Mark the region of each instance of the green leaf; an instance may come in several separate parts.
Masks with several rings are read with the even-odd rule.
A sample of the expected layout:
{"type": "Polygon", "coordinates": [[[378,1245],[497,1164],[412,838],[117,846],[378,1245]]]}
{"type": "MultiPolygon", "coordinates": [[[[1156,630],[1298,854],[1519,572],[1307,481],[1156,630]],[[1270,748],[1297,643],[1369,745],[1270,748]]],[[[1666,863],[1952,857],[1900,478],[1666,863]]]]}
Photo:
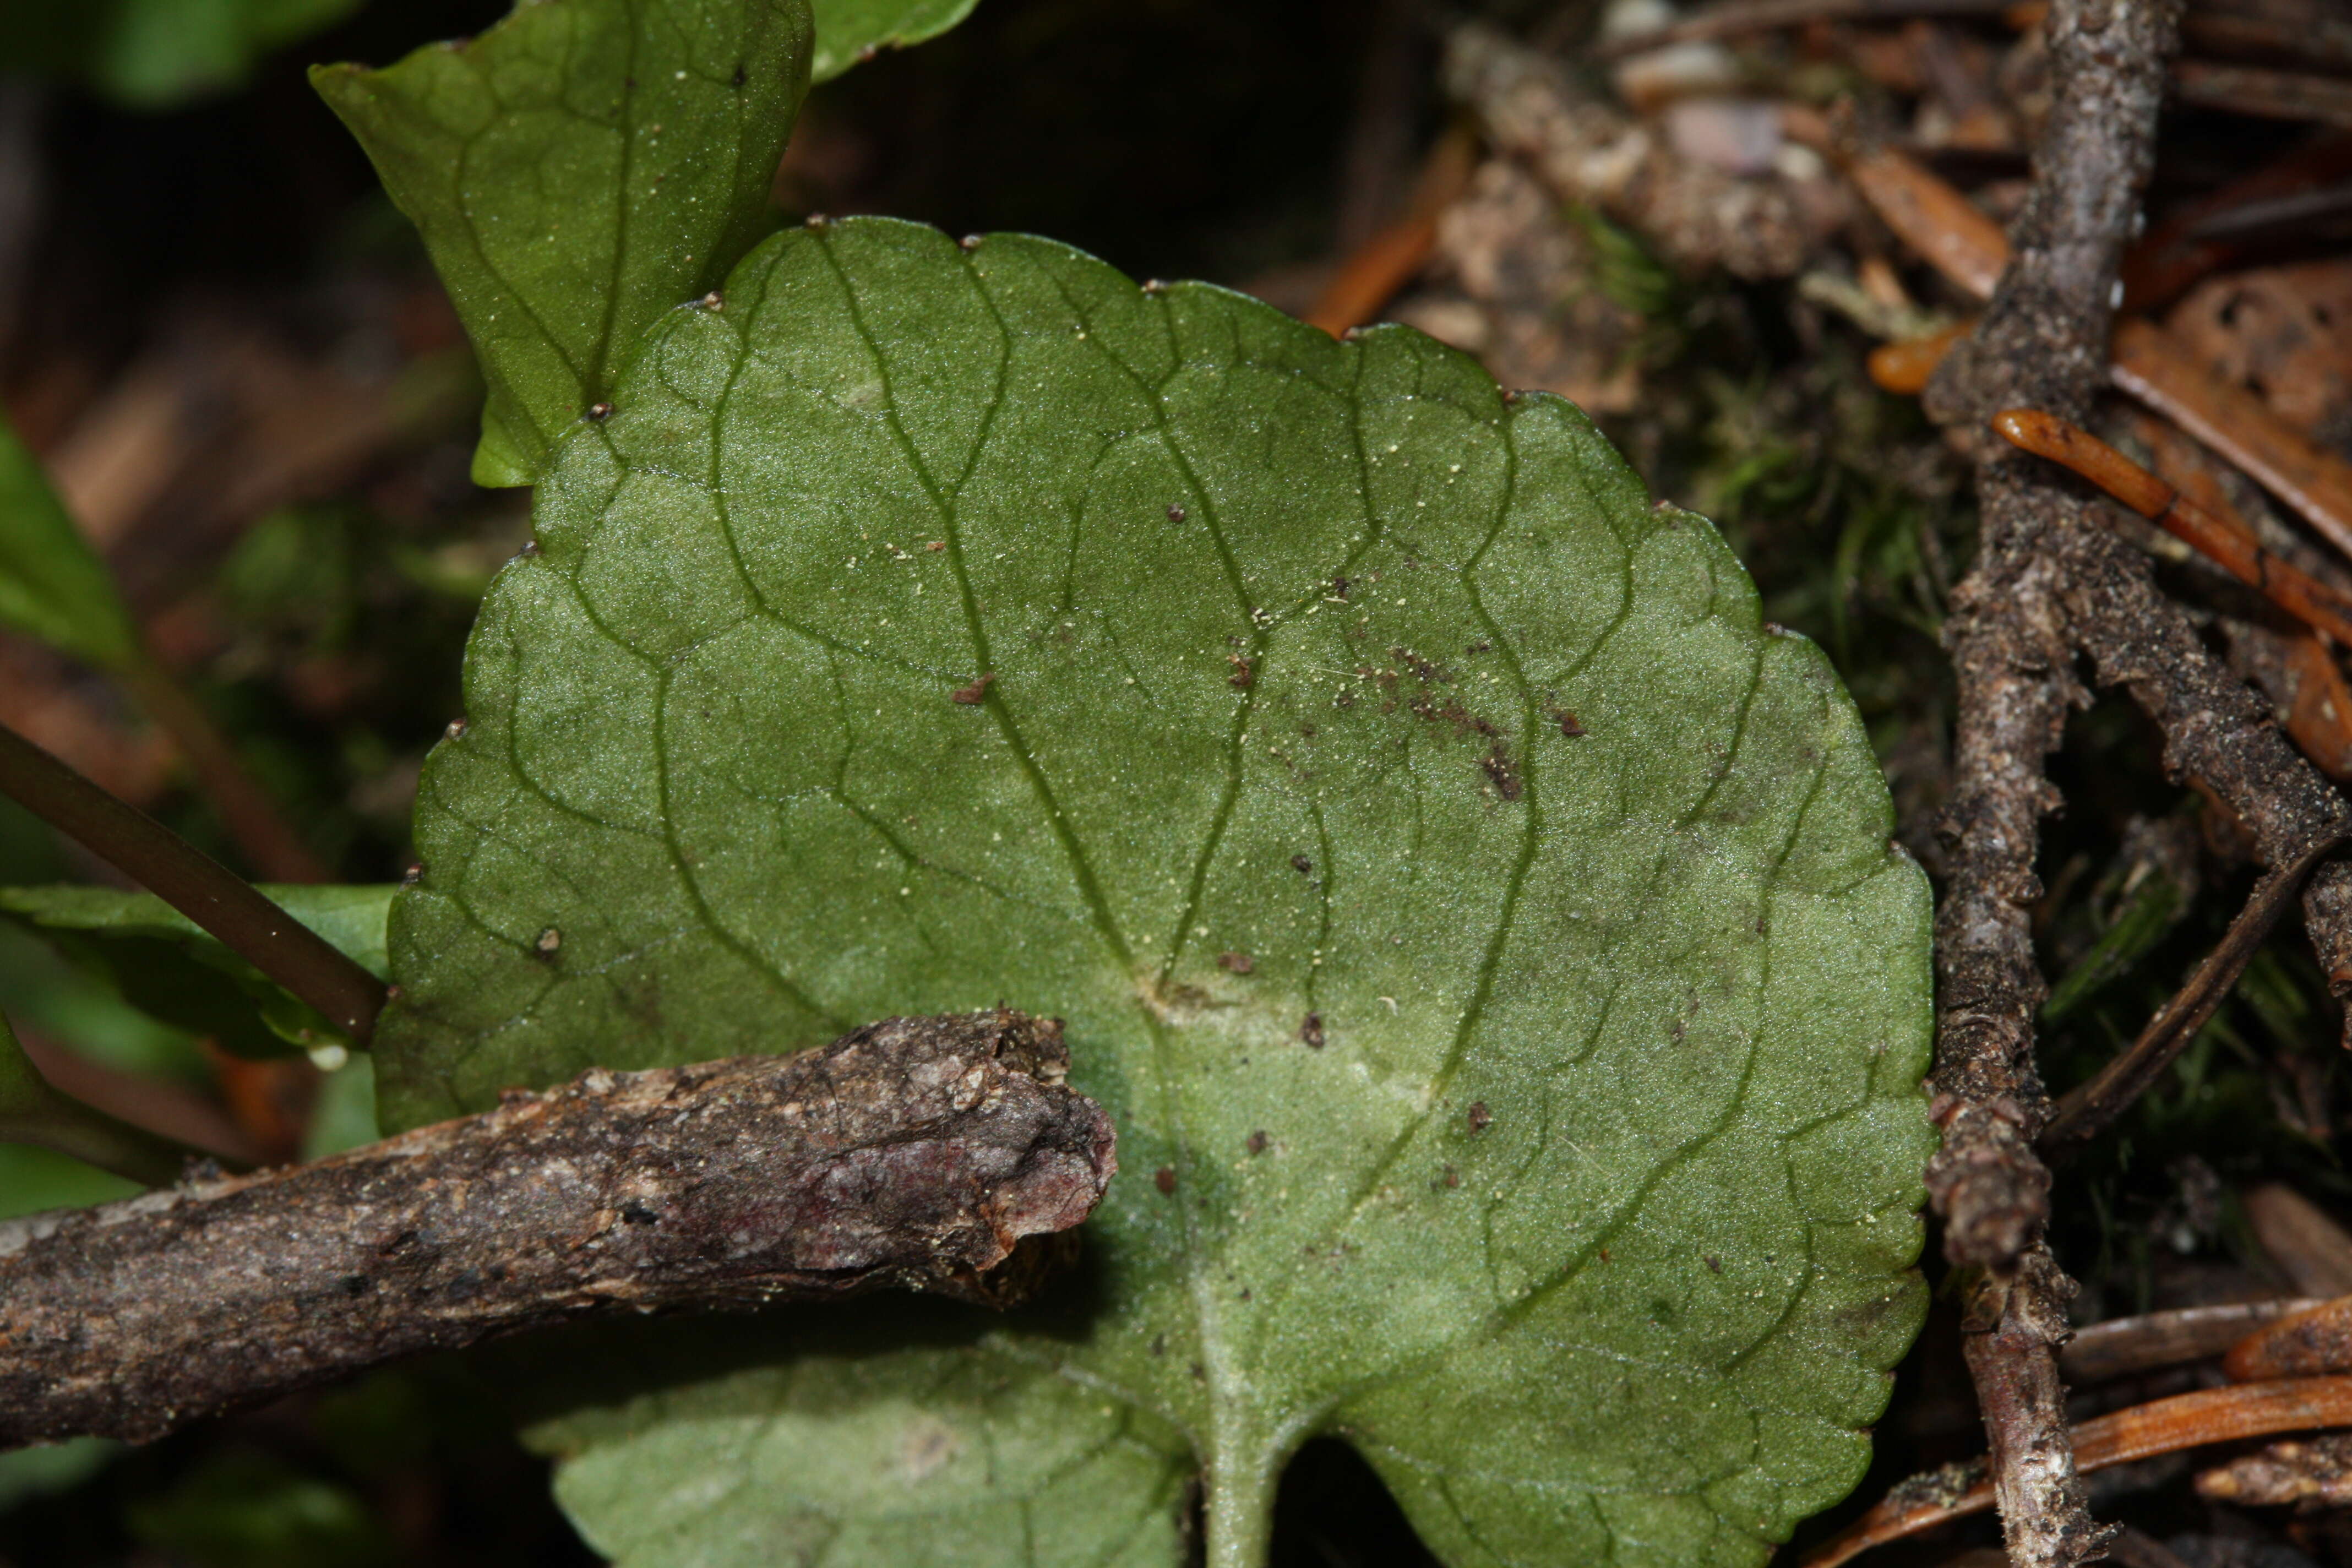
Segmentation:
{"type": "MultiPolygon", "coordinates": [[[[0,1016],[0,1143],[30,1145],[62,1155],[89,1167],[150,1186],[168,1185],[178,1177],[184,1152],[171,1142],[89,1107],[51,1087],[30,1060],[5,1018],[0,1016]]],[[[35,1178],[59,1173],[36,1165],[31,1173],[35,1178]]]]}
{"type": "Polygon", "coordinates": [[[391,1532],[357,1493],[345,1485],[307,1474],[281,1458],[251,1449],[233,1448],[210,1454],[161,1495],[138,1499],[125,1509],[125,1521],[135,1539],[173,1560],[205,1564],[208,1568],[310,1568],[331,1563],[341,1568],[388,1568],[403,1559],[391,1532]]]}
{"type": "MultiPolygon", "coordinates": [[[[87,968],[109,977],[128,1003],[163,1023],[216,1039],[226,1050],[253,1058],[282,1056],[316,1046],[350,1043],[342,1032],[154,895],[80,885],[0,889],[0,919],[12,920],[38,934],[87,968]]],[[[385,947],[386,914],[395,889],[388,886],[286,885],[264,885],[261,890],[300,922],[380,977],[389,973],[385,947]]]]}
{"type": "Polygon", "coordinates": [[[925,41],[950,30],[969,16],[979,0],[813,0],[814,43],[812,63],[812,79],[822,82],[841,75],[878,49],[902,47],[925,41]]]}
{"type": "Polygon", "coordinates": [[[163,110],[234,88],[243,82],[262,54],[338,22],[358,8],[359,0],[13,0],[0,10],[0,68],[62,76],[79,79],[129,108],[163,110]]]}
{"type": "Polygon", "coordinates": [[[426,47],[381,71],[349,64],[313,68],[313,84],[367,150],[395,204],[416,223],[478,355],[489,393],[473,477],[488,486],[532,483],[548,444],[609,396],[648,326],[667,311],[707,293],[775,223],[766,195],[807,84],[811,26],[806,0],[524,0],[508,18],[467,44],[426,47]]]}
{"type": "MultiPolygon", "coordinates": [[[[802,1047],[866,1018],[1010,1003],[1066,1016],[1078,1083],[1118,1120],[1122,1170],[1089,1229],[1092,1272],[1055,1316],[971,1321],[971,1347],[794,1353],[807,1317],[772,1326],[775,1366],[625,1402],[544,1434],[572,1455],[560,1484],[583,1528],[629,1564],[969,1563],[979,1527],[1005,1552],[1074,1489],[1102,1521],[1163,1510],[1133,1559],[1174,1563],[1165,1471],[1116,1442],[1202,1469],[1213,1568],[1259,1562],[1280,1466],[1308,1436],[1340,1433],[1368,1456],[1448,1561],[1745,1564],[1860,1477],[1891,1367],[1915,1332],[1930,993],[1925,879],[1889,842],[1889,799],[1852,706],[1813,644],[1759,624],[1753,587],[1709,523],[1651,500],[1580,412],[1551,396],[1505,397],[1469,359],[1402,328],[1338,343],[1252,300],[1202,285],[1150,292],[1061,246],[863,220],[774,238],[730,279],[727,309],[673,317],[616,391],[613,417],[570,438],[536,497],[540,551],[501,574],[468,647],[468,728],[429,760],[415,823],[424,878],[394,902],[391,948],[405,996],[387,1016],[376,1059],[388,1126],[414,1125],[580,1071],[802,1047]],[[971,1464],[937,1489],[901,1460],[940,1428],[971,1464]]],[[[1060,1539],[1023,1562],[1077,1563],[1131,1551],[1108,1521],[1087,1551],[1060,1539]]]]}
{"type": "Polygon", "coordinates": [[[84,1436],[56,1445],[38,1446],[0,1453],[0,1513],[35,1499],[71,1489],[95,1475],[114,1458],[128,1450],[128,1445],[108,1439],[84,1436]]]}
{"type": "Polygon", "coordinates": [[[121,673],[139,660],[139,637],[110,574],[71,520],[37,460],[5,424],[0,420],[0,626],[31,636],[103,669],[121,673]]]}

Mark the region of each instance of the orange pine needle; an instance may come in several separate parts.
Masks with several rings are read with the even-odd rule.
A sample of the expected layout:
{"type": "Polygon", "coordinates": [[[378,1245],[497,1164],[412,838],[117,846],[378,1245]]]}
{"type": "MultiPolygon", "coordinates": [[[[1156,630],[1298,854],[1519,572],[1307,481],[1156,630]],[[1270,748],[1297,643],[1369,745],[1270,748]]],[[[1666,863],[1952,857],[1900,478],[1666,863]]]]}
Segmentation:
{"type": "Polygon", "coordinates": [[[1890,342],[1873,349],[1865,363],[1872,381],[1885,391],[1903,395],[1916,395],[1923,392],[1937,368],[1955,344],[1975,329],[1973,318],[1922,337],[1890,342]]]}
{"type": "Polygon", "coordinates": [[[2252,1331],[2229,1351],[2222,1363],[2225,1374],[2241,1383],[2338,1373],[2352,1368],[2352,1297],[2338,1298],[2252,1331]]]}
{"type": "Polygon", "coordinates": [[[2195,549],[2292,615],[2342,644],[2352,645],[2352,600],[2266,551],[2110,446],[2062,417],[2033,409],[2004,410],[1992,417],[1993,427],[2015,446],[2064,466],[2195,549]]]}
{"type": "MultiPolygon", "coordinates": [[[[2078,1469],[2088,1471],[2203,1446],[2306,1429],[2352,1424],[2352,1376],[2326,1376],[2241,1384],[2157,1400],[2082,1423],[2074,1429],[2073,1445],[2078,1469]]],[[[1995,1495],[1990,1479],[1953,1478],[1947,1485],[1938,1478],[1921,1478],[1896,1487],[1878,1506],[1801,1560],[1801,1568],[1833,1568],[1869,1549],[1991,1507],[1995,1495]]]]}
{"type": "Polygon", "coordinates": [[[1845,162],[1846,172],[1862,195],[1895,236],[1958,286],[1979,299],[1989,298],[2010,258],[2010,247],[2001,226],[1948,183],[1906,154],[1888,148],[1853,155],[1845,162]]]}

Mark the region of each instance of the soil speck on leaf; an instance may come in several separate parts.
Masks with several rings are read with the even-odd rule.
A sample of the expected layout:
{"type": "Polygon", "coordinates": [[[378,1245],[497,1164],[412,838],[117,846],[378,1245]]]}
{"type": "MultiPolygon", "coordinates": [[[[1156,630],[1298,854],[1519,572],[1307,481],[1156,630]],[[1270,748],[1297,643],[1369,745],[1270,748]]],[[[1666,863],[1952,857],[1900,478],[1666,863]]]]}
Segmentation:
{"type": "Polygon", "coordinates": [[[1254,972],[1255,960],[1249,954],[1238,952],[1227,952],[1220,954],[1217,962],[1220,967],[1234,974],[1245,975],[1254,972]]]}
{"type": "Polygon", "coordinates": [[[951,694],[951,700],[957,704],[969,706],[979,705],[984,700],[988,689],[997,677],[992,672],[982,674],[970,683],[955,689],[951,694]]]}
{"type": "Polygon", "coordinates": [[[1290,864],[1294,869],[1303,875],[1312,875],[1313,864],[1309,858],[1302,854],[1292,857],[1290,864]]]}
{"type": "Polygon", "coordinates": [[[562,933],[557,928],[551,926],[541,931],[535,939],[533,945],[536,952],[543,956],[551,956],[560,949],[562,942],[562,933]]]}
{"type": "Polygon", "coordinates": [[[1474,1134],[1482,1131],[1492,1123],[1494,1118],[1487,1105],[1482,1100],[1472,1104],[1469,1108],[1466,1116],[1468,1130],[1474,1134]]]}
{"type": "Polygon", "coordinates": [[[1263,1153],[1269,1145],[1268,1134],[1264,1130],[1256,1130],[1249,1135],[1245,1144],[1248,1152],[1254,1155],[1263,1153]]]}
{"type": "Polygon", "coordinates": [[[1162,1195],[1172,1195],[1176,1186],[1176,1173],[1171,1167],[1162,1166],[1156,1170],[1153,1176],[1154,1185],[1162,1195]]]}
{"type": "Polygon", "coordinates": [[[1508,757],[1501,742],[1497,742],[1486,758],[1483,760],[1482,766],[1498,794],[1507,801],[1517,801],[1522,794],[1522,785],[1518,772],[1508,757]]]}
{"type": "Polygon", "coordinates": [[[1166,514],[1170,522],[1180,523],[1185,521],[1188,515],[1185,508],[1181,505],[1170,505],[1166,514]]]}
{"type": "Polygon", "coordinates": [[[1310,1047],[1319,1049],[1326,1044],[1326,1038],[1322,1020],[1318,1013],[1308,1013],[1299,1031],[1299,1038],[1310,1047]]]}

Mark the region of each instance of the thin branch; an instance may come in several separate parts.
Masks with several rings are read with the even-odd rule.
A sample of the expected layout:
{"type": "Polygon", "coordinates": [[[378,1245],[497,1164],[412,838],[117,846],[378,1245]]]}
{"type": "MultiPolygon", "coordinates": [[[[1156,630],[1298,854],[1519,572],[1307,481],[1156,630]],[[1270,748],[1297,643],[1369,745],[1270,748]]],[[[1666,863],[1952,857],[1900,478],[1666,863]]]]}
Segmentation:
{"type": "Polygon", "coordinates": [[[2068,669],[2080,607],[2063,543],[2081,534],[2119,551],[2088,519],[2086,497],[1982,433],[1993,411],[2023,405],[2080,421],[2105,381],[2112,298],[2152,162],[2156,122],[2179,5],[2056,0],[2047,22],[2053,99],[2034,158],[2032,189],[2008,237],[2011,255],[1976,331],[1949,354],[1928,388],[1930,412],[1978,437],[1981,549],[1948,635],[1959,681],[1954,796],[1947,819],[1955,854],[1937,930],[1939,1007],[1935,1113],[1947,1139],[1929,1168],[1929,1194],[1945,1218],[1947,1257],[1976,1269],[1964,1282],[1963,1346],[1989,1433],[1992,1478],[2012,1568],[2071,1568],[2096,1555],[2107,1533],[2091,1521],[2068,1435],[2056,1360],[2074,1286],[2042,1245],[2049,1176],[2032,1146],[2049,1110],[2033,1058],[2033,1011],[2043,993],[2029,928],[2040,814],[2057,804],[2041,762],[2058,744],[2066,702],[2078,693],[2068,669]]]}
{"type": "Polygon", "coordinates": [[[545,1095],[511,1091],[496,1111],[433,1126],[313,1164],[243,1178],[193,1182],[141,1198],[0,1226],[0,1447],[97,1434],[143,1442],[210,1413],[273,1397],[399,1357],[599,1313],[748,1308],[780,1300],[835,1298],[878,1286],[909,1287],[1003,1306],[1029,1293],[1099,1199],[1116,1166],[1113,1128],[1097,1105],[1062,1084],[1068,1062],[1058,1023],[1001,1011],[881,1022],[793,1058],[746,1058],[654,1072],[592,1071],[545,1095]]]}
{"type": "Polygon", "coordinates": [[[2213,1014],[2318,862],[2344,842],[2352,825],[2340,825],[2309,843],[2298,857],[2265,874],[2221,942],[2178,992],[2149,1020],[2133,1044],[2090,1079],[2073,1089],[2060,1101],[2038,1142],[2044,1160],[2056,1163],[2105,1131],[2167,1068],[2213,1014]]]}
{"type": "Polygon", "coordinates": [[[4,725],[0,727],[0,792],[136,880],[253,964],[364,1047],[385,998],[384,984],[244,881],[162,825],[98,786],[61,761],[4,725]]]}

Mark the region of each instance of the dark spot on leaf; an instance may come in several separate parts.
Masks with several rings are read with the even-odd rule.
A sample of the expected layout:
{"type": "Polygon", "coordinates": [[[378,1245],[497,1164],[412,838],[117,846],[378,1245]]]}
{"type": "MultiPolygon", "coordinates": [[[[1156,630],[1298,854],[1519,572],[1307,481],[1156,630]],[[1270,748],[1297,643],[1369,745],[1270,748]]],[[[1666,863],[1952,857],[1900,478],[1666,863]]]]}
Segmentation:
{"type": "Polygon", "coordinates": [[[1220,954],[1217,961],[1220,967],[1233,973],[1245,975],[1255,972],[1255,960],[1250,954],[1238,952],[1226,952],[1220,954]]]}
{"type": "Polygon", "coordinates": [[[1563,710],[1557,715],[1559,732],[1563,737],[1575,738],[1582,736],[1587,732],[1575,714],[1563,710]]]}
{"type": "Polygon", "coordinates": [[[1487,1105],[1482,1100],[1472,1104],[1469,1108],[1466,1116],[1468,1130],[1474,1134],[1482,1131],[1492,1123],[1494,1118],[1487,1105]]]}
{"type": "Polygon", "coordinates": [[[1171,1167],[1162,1166],[1154,1171],[1153,1181],[1156,1188],[1163,1195],[1172,1195],[1176,1186],[1176,1173],[1171,1167]]]}
{"type": "Polygon", "coordinates": [[[1481,641],[1468,645],[1465,650],[1465,656],[1475,656],[1491,650],[1492,644],[1485,641],[1481,641]]]}
{"type": "Polygon", "coordinates": [[[1606,1264],[1611,1261],[1611,1256],[1608,1248],[1604,1247],[1598,1249],[1597,1254],[1600,1262],[1606,1264]]]}
{"type": "Polygon", "coordinates": [[[1444,1187],[1450,1189],[1458,1188],[1460,1184],[1460,1174],[1456,1168],[1450,1164],[1444,1167],[1441,1181],[1444,1187]]]}
{"type": "Polygon", "coordinates": [[[951,694],[951,701],[961,705],[979,705],[984,700],[987,690],[996,679],[993,672],[982,674],[970,683],[954,690],[951,694]]]}
{"type": "Polygon", "coordinates": [[[1155,1357],[1164,1356],[1166,1349],[1166,1337],[1164,1333],[1155,1335],[1150,1343],[1150,1353],[1155,1357]]]}
{"type": "Polygon", "coordinates": [[[620,1211],[621,1216],[625,1222],[633,1224],[655,1224],[660,1219],[657,1212],[641,1199],[632,1198],[624,1203],[620,1211]]]}
{"type": "Polygon", "coordinates": [[[1252,1155],[1263,1153],[1269,1145],[1268,1135],[1262,1129],[1252,1132],[1246,1141],[1245,1147],[1252,1155]]]}
{"type": "Polygon", "coordinates": [[[1326,1044],[1326,1037],[1320,1014],[1310,1012],[1306,1017],[1299,1031],[1299,1038],[1310,1047],[1319,1049],[1326,1044]]]}
{"type": "Polygon", "coordinates": [[[924,548],[929,552],[944,552],[948,546],[946,541],[942,540],[926,542],[924,548]]]}
{"type": "Polygon", "coordinates": [[[1473,732],[1490,737],[1499,736],[1501,731],[1491,722],[1469,712],[1457,699],[1448,698],[1442,705],[1424,698],[1413,700],[1408,710],[1423,721],[1451,722],[1458,733],[1473,732]]]}
{"type": "Polygon", "coordinates": [[[1712,1273],[1719,1275],[1723,1272],[1719,1257],[1713,1255],[1706,1255],[1704,1258],[1706,1265],[1712,1273]]]}
{"type": "Polygon", "coordinates": [[[1240,655],[1228,655],[1228,661],[1234,668],[1234,673],[1228,677],[1228,684],[1237,689],[1247,689],[1254,683],[1255,676],[1254,667],[1251,660],[1240,655]]]}
{"type": "Polygon", "coordinates": [[[746,85],[748,78],[746,67],[740,62],[734,68],[731,79],[732,86],[740,90],[746,85]]]}
{"type": "Polygon", "coordinates": [[[1343,576],[1333,578],[1330,584],[1332,595],[1344,603],[1348,599],[1351,580],[1343,576]]]}
{"type": "Polygon", "coordinates": [[[1293,856],[1290,861],[1292,868],[1302,875],[1312,875],[1313,864],[1310,858],[1303,854],[1293,856]]]}
{"type": "Polygon", "coordinates": [[[1172,504],[1167,508],[1166,516],[1171,522],[1179,523],[1185,521],[1188,514],[1186,509],[1180,504],[1172,504]]]}
{"type": "Polygon", "coordinates": [[[1510,760],[1502,743],[1498,740],[1486,758],[1483,760],[1482,766],[1498,794],[1507,801],[1515,801],[1521,797],[1522,785],[1518,772],[1510,760]]]}

